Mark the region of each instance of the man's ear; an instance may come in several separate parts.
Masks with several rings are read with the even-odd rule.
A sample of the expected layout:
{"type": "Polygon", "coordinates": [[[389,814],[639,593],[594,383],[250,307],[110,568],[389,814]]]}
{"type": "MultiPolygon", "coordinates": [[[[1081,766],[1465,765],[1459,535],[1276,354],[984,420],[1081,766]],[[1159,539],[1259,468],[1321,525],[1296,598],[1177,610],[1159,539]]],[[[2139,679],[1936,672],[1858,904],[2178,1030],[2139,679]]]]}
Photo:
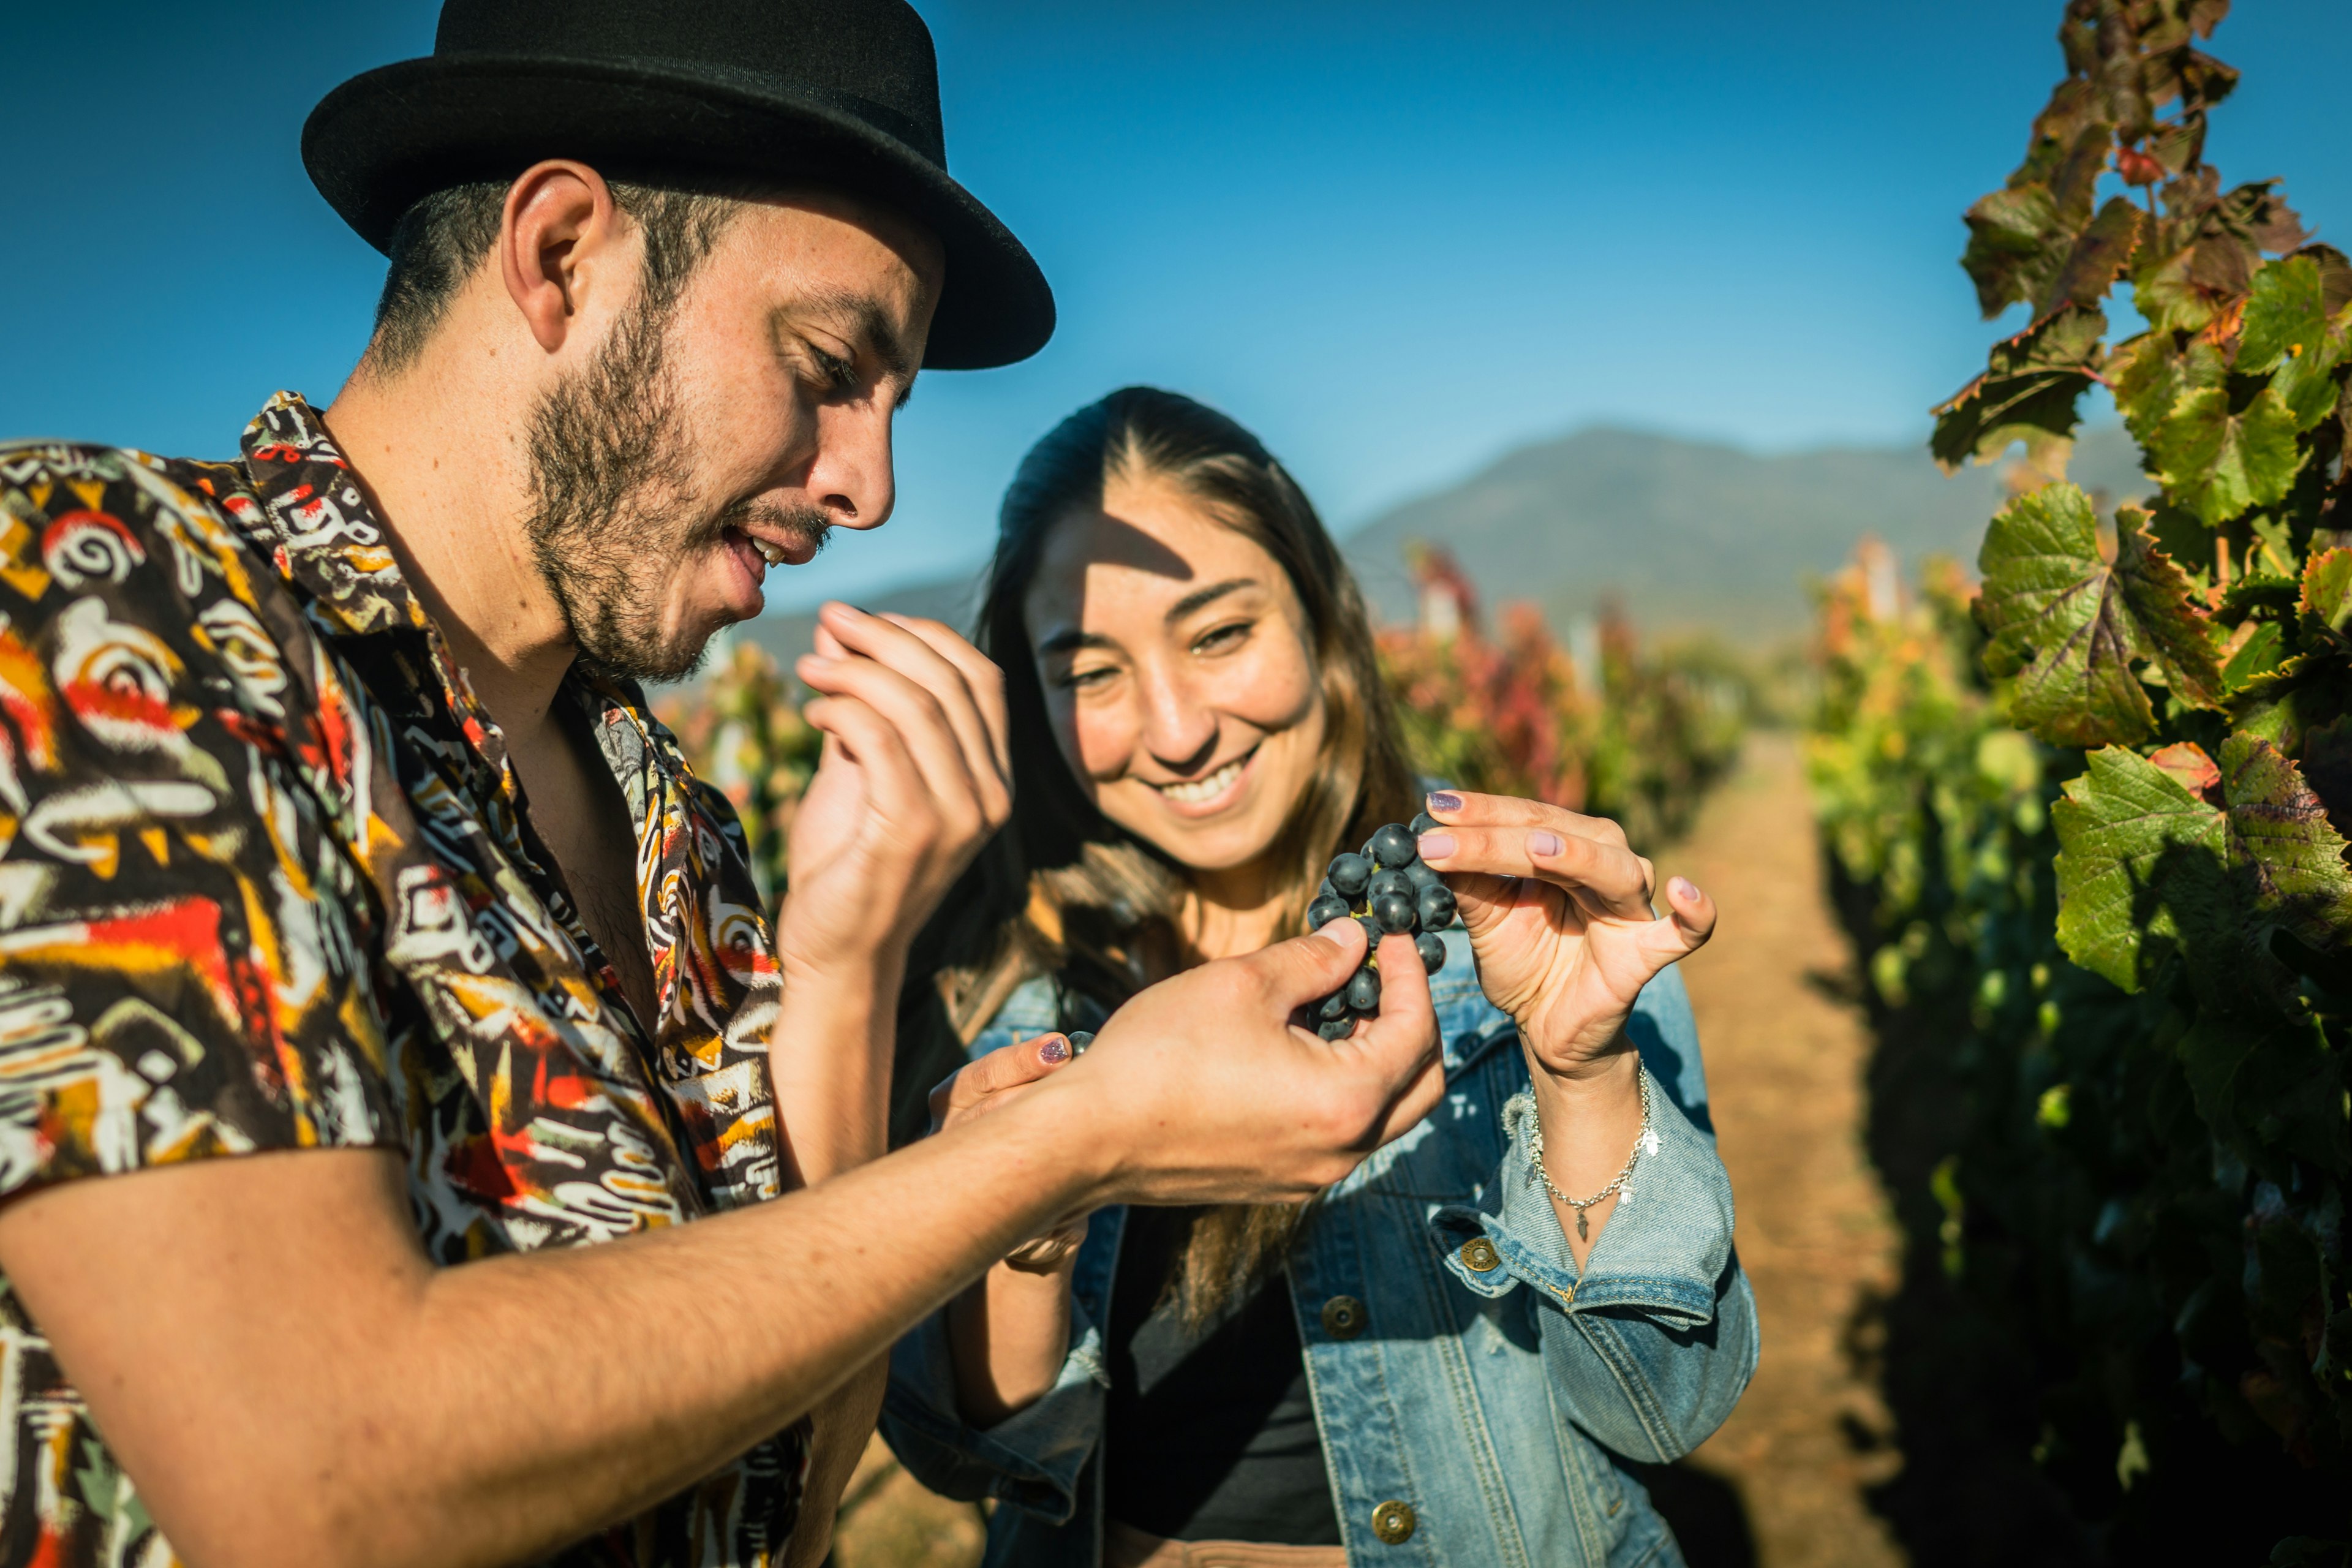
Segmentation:
{"type": "Polygon", "coordinates": [[[543,350],[552,354],[561,350],[594,287],[614,288],[623,276],[624,229],[606,182],[594,169],[572,160],[548,160],[532,166],[515,181],[507,194],[497,244],[500,274],[507,291],[543,350]]]}

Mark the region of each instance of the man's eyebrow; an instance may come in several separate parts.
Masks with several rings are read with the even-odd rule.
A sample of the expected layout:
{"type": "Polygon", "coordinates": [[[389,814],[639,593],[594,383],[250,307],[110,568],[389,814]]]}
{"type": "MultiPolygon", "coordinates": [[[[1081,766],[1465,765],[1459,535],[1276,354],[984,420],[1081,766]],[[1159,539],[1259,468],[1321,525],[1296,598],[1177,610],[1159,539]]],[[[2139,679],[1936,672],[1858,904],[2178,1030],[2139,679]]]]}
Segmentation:
{"type": "Polygon", "coordinates": [[[1165,620],[1171,624],[1180,621],[1214,600],[1234,591],[1256,585],[1256,580],[1249,577],[1236,577],[1201,588],[1179,600],[1167,613],[1165,620]]]}
{"type": "Polygon", "coordinates": [[[887,312],[874,297],[837,289],[812,289],[776,309],[778,318],[801,313],[826,316],[844,325],[857,349],[872,354],[900,384],[895,405],[902,407],[910,398],[919,366],[887,312]]]}

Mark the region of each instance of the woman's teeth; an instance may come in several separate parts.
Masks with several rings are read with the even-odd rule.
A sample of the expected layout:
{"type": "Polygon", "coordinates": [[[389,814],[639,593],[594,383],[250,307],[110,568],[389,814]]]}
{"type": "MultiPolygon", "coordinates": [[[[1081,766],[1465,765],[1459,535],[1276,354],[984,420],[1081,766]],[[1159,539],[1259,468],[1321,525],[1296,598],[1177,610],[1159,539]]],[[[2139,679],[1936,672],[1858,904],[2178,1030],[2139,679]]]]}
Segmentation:
{"type": "Polygon", "coordinates": [[[1213,799],[1228,788],[1238,777],[1249,758],[1245,756],[1234,760],[1199,780],[1157,786],[1169,799],[1186,804],[1197,804],[1213,799]]]}

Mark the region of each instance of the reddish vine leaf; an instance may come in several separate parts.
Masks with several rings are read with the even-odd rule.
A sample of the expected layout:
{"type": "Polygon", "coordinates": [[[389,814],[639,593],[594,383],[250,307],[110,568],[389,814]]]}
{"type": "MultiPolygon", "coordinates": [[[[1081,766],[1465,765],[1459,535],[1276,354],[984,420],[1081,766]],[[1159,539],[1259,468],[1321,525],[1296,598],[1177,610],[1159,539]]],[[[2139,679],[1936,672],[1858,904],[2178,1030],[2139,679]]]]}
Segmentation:
{"type": "Polygon", "coordinates": [[[2164,746],[2151,754],[2148,760],[2152,765],[2189,791],[2210,804],[2220,804],[2219,791],[2221,781],[2221,770],[2201,747],[2192,742],[2181,742],[2164,746]]]}
{"type": "Polygon", "coordinates": [[[2145,661],[2182,703],[2205,709],[2218,705],[2221,689],[2215,630],[2205,612],[2191,600],[2189,581],[2148,537],[2137,509],[2118,509],[2116,558],[2108,563],[2098,550],[2095,513],[2081,489],[2060,483],[2017,498],[1992,519],[1979,561],[1984,582],[1979,614],[1990,637],[1984,653],[1986,668],[1996,676],[2016,675],[2011,720],[2051,744],[2088,747],[2115,742],[2137,743],[2153,731],[2153,710],[2133,667],[2145,661]]]}
{"type": "Polygon", "coordinates": [[[2125,269],[2137,246],[2146,215],[2130,199],[2120,195],[2112,197],[2076,237],[2035,300],[2038,309],[2045,310],[2066,305],[2085,309],[2097,305],[2125,269]]]}
{"type": "Polygon", "coordinates": [[[1972,460],[1989,460],[2020,439],[2025,441],[2038,464],[2058,445],[2069,442],[2077,421],[2076,405],[2100,370],[2106,323],[2099,310],[2066,307],[2042,317],[2023,331],[1993,347],[1988,370],[1932,411],[1936,418],[1930,452],[1948,473],[1972,460]]]}
{"type": "Polygon", "coordinates": [[[2315,642],[2332,645],[2338,652],[2352,652],[2352,550],[2338,547],[2314,553],[2305,564],[2297,615],[2307,637],[2315,642]]]}

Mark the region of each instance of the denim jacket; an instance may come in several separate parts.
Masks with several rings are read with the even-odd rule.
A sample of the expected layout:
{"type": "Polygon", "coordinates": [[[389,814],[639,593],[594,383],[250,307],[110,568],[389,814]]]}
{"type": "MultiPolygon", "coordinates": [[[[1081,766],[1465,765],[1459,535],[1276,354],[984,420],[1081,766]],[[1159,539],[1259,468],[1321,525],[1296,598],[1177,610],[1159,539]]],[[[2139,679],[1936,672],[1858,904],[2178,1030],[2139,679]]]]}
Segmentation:
{"type": "MultiPolygon", "coordinates": [[[[1448,963],[1432,981],[1443,1042],[1447,1093],[1427,1120],[1371,1157],[1312,1206],[1286,1269],[1335,1502],[1351,1568],[1627,1568],[1682,1563],[1670,1532],[1624,1461],[1660,1463],[1685,1454],[1722,1423],[1749,1380],[1759,1350],[1753,1297],[1733,1251],[1730,1184],[1716,1152],[1696,1034],[1679,974],[1669,969],[1647,986],[1627,1027],[1651,1079],[1655,1154],[1645,1153],[1580,1275],[1556,1211],[1528,1162],[1528,1074],[1512,1022],[1480,992],[1463,931],[1447,932],[1448,963]]],[[[1125,1210],[1097,1213],[1075,1266],[1070,1352],[1054,1387],[1033,1405],[983,1431],[959,1419],[943,1312],[926,1321],[895,1349],[882,1429],[902,1463],[930,1488],[966,1500],[992,1497],[986,1568],[1099,1568],[1102,1546],[1100,1443],[1108,1381],[1105,1339],[1125,1210]]],[[[1041,979],[1019,989],[971,1046],[973,1056],[1043,1031],[1100,1023],[1041,979]]]]}

